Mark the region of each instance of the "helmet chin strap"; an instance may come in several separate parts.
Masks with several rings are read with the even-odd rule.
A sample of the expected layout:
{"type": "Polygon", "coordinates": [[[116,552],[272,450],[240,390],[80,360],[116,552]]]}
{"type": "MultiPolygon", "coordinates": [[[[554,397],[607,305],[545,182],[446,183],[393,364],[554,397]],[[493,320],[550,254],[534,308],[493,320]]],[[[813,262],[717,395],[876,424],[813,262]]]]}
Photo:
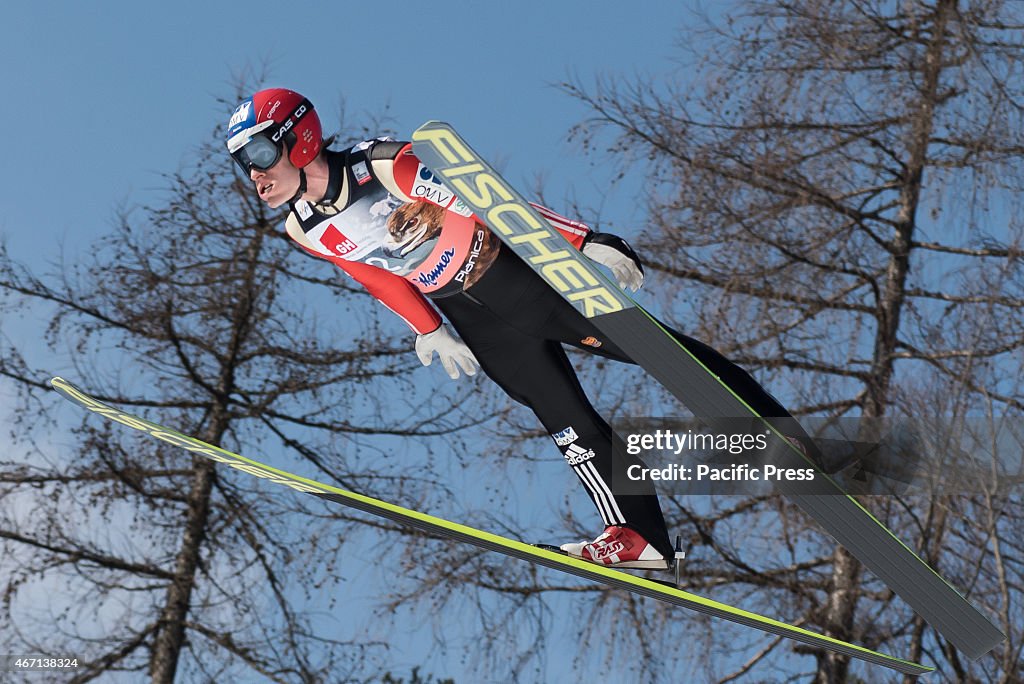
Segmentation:
{"type": "Polygon", "coordinates": [[[289,200],[289,204],[297,202],[305,194],[307,187],[307,180],[304,168],[299,168],[299,174],[300,180],[298,188],[294,196],[289,200]]]}

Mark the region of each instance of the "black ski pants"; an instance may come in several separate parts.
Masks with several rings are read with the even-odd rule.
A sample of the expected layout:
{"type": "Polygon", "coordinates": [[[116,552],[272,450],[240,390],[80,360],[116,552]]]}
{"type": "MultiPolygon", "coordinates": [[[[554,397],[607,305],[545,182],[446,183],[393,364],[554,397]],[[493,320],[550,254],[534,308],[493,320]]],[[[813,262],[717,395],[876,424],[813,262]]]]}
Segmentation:
{"type": "MultiPolygon", "coordinates": [[[[512,398],[533,410],[585,488],[606,525],[627,525],[637,530],[666,557],[671,557],[673,549],[655,489],[647,479],[644,494],[616,495],[612,487],[613,481],[625,482],[628,466],[643,463],[639,458],[627,455],[625,448],[612,449],[613,439],[619,440],[604,419],[594,409],[583,390],[562,345],[569,344],[589,352],[631,364],[632,360],[597,330],[595,326],[565,300],[514,253],[502,245],[500,254],[479,281],[464,293],[434,300],[481,364],[482,370],[512,398]]],[[[707,345],[672,330],[678,341],[763,416],[789,416],[783,407],[747,373],[707,345]]]]}

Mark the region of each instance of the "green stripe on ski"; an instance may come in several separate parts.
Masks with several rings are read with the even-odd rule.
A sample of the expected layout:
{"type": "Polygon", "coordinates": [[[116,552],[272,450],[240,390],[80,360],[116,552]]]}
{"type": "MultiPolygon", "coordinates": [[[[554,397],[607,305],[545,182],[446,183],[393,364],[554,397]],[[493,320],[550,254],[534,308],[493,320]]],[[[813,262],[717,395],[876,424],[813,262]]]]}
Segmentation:
{"type": "Polygon", "coordinates": [[[407,522],[501,552],[642,594],[823,648],[837,651],[912,675],[926,674],[934,668],[891,656],[687,592],[655,581],[584,561],[508,538],[309,479],[259,462],[118,409],[95,398],[63,379],[55,376],[50,382],[51,386],[66,398],[108,419],[146,433],[155,438],[255,476],[307,493],[324,496],[332,500],[389,518],[407,522]]]}

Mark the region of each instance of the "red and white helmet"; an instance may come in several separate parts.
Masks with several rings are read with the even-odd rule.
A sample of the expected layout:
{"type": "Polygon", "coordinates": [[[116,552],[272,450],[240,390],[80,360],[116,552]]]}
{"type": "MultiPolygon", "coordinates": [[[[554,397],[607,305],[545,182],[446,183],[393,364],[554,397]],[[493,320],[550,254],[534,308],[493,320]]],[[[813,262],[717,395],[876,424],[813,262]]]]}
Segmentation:
{"type": "Polygon", "coordinates": [[[265,171],[278,162],[283,150],[287,150],[291,164],[300,169],[309,164],[318,154],[322,145],[322,125],[310,101],[294,91],[278,88],[272,88],[259,91],[238,105],[228,123],[227,145],[229,152],[247,175],[254,168],[265,171]]]}

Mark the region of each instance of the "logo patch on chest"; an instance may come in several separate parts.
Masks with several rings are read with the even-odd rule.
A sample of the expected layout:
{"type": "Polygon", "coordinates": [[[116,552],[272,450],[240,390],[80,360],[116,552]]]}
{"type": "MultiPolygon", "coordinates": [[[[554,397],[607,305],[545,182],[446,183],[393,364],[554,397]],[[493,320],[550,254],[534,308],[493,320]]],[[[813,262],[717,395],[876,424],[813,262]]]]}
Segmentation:
{"type": "Polygon", "coordinates": [[[362,185],[371,180],[372,177],[365,162],[361,161],[352,166],[353,174],[358,185],[362,185]]]}
{"type": "Polygon", "coordinates": [[[357,248],[357,244],[346,236],[331,222],[320,239],[321,244],[333,253],[339,256],[343,256],[357,248]]]}

